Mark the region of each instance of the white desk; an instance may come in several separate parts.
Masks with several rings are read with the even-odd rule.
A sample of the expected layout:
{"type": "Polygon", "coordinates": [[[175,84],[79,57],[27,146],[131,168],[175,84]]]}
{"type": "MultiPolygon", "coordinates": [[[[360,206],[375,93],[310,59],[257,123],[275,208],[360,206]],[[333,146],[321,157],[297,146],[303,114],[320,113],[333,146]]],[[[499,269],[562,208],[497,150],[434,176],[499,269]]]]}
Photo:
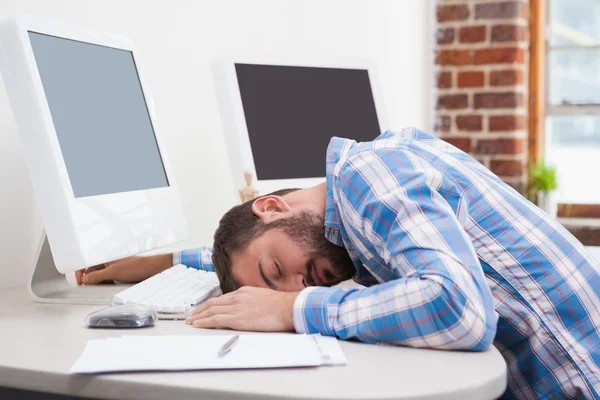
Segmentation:
{"type": "Polygon", "coordinates": [[[503,359],[495,347],[481,353],[436,351],[387,346],[368,345],[351,342],[342,342],[342,347],[348,361],[348,366],[268,370],[207,371],[166,373],[135,373],[88,376],[69,375],[68,371],[83,349],[88,339],[101,338],[126,334],[153,335],[177,334],[208,335],[223,332],[193,328],[180,321],[159,321],[155,327],[135,330],[96,330],[84,328],[84,317],[99,306],[41,304],[32,302],[23,287],[0,290],[0,386],[77,396],[108,399],[201,399],[208,398],[231,399],[252,399],[275,398],[298,399],[445,399],[478,400],[496,398],[503,393],[506,383],[506,367],[503,359]]]}

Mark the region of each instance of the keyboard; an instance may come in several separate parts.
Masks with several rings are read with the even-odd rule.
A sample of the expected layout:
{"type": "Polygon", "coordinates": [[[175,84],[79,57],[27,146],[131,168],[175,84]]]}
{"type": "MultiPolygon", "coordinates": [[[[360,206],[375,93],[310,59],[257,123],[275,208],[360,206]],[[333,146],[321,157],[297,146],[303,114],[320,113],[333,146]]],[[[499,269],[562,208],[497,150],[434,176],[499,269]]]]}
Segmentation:
{"type": "Polygon", "coordinates": [[[221,294],[219,283],[216,273],[189,268],[182,264],[178,264],[166,270],[120,292],[112,298],[112,305],[119,305],[131,303],[144,305],[155,311],[159,319],[183,319],[209,298],[217,296],[221,294]]]}

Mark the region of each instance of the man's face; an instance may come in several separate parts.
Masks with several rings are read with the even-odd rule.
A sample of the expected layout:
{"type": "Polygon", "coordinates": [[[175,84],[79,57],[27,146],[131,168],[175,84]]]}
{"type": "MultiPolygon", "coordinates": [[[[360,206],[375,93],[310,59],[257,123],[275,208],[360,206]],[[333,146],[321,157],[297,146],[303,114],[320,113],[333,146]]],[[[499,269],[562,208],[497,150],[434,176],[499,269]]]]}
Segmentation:
{"type": "Polygon", "coordinates": [[[331,286],[352,277],[355,272],[354,266],[345,249],[335,246],[325,238],[323,220],[318,214],[306,211],[297,214],[271,223],[270,228],[252,241],[244,251],[232,255],[232,272],[237,282],[244,286],[267,287],[281,291],[299,291],[308,286],[331,286]]]}

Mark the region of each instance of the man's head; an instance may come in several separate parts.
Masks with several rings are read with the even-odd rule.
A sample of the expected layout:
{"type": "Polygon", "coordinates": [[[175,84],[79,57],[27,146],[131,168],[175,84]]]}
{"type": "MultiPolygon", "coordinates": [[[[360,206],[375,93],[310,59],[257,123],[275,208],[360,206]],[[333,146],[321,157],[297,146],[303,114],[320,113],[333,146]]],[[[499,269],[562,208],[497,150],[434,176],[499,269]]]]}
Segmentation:
{"type": "Polygon", "coordinates": [[[283,291],[299,291],[308,286],[329,286],[340,282],[353,276],[355,270],[350,258],[345,250],[329,242],[324,235],[324,217],[316,209],[299,205],[291,206],[286,200],[286,195],[299,189],[285,189],[259,198],[234,207],[223,216],[214,237],[213,254],[213,263],[224,294],[243,286],[269,287],[283,291]]]}

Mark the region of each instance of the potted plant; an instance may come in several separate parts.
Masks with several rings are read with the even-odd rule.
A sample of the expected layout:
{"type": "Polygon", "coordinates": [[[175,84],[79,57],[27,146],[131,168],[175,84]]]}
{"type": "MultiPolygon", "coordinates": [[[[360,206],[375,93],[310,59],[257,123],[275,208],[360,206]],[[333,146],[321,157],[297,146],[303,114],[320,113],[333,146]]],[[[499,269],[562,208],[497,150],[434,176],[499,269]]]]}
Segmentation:
{"type": "Polygon", "coordinates": [[[543,160],[530,166],[529,171],[528,190],[527,194],[529,200],[535,203],[549,215],[553,218],[556,218],[557,214],[557,202],[555,198],[555,192],[558,186],[557,179],[556,168],[547,164],[546,165],[543,160]]]}

